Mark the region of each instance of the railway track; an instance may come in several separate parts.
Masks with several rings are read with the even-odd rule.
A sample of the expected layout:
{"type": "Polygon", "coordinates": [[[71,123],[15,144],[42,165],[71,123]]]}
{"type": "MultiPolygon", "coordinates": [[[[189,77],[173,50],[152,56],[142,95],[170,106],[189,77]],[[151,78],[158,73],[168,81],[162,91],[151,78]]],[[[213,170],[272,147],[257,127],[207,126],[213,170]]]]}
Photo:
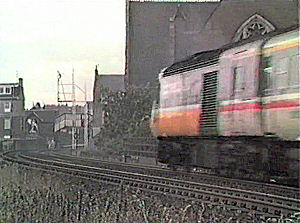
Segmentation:
{"type": "MultiPolygon", "coordinates": [[[[300,192],[298,188],[287,187],[274,184],[268,184],[229,178],[215,176],[204,173],[193,173],[181,171],[173,171],[168,169],[164,169],[159,167],[143,165],[131,164],[117,162],[105,161],[97,159],[87,158],[81,158],[73,156],[65,155],[57,153],[51,153],[49,154],[33,154],[30,156],[37,156],[44,159],[50,159],[63,162],[74,163],[78,164],[83,165],[88,161],[89,165],[90,166],[122,171],[131,172],[142,174],[146,174],[161,177],[166,177],[176,179],[185,180],[191,182],[209,184],[219,186],[224,186],[244,190],[249,190],[269,194],[288,197],[298,199],[300,199],[300,192]]],[[[26,157],[29,159],[31,157],[26,157]]]]}
{"type": "Polygon", "coordinates": [[[10,162],[15,162],[27,167],[36,168],[49,172],[62,173],[103,183],[128,186],[134,188],[150,192],[159,193],[192,200],[200,200],[203,202],[221,204],[232,206],[247,210],[252,210],[267,215],[279,216],[282,215],[286,216],[299,211],[300,205],[300,200],[294,198],[258,192],[251,190],[245,190],[229,187],[190,181],[168,177],[156,176],[152,174],[139,173],[130,171],[119,170],[104,166],[98,167],[91,165],[91,160],[85,160],[85,164],[79,162],[74,159],[67,159],[66,156],[51,155],[36,153],[26,154],[23,152],[16,153],[10,152],[2,155],[3,159],[10,162]]]}
{"type": "Polygon", "coordinates": [[[127,138],[123,139],[122,144],[123,144],[123,148],[127,148],[122,151],[122,153],[125,155],[138,156],[146,157],[150,157],[154,158],[156,157],[157,149],[157,140],[154,138],[134,137],[130,138],[127,138]]]}

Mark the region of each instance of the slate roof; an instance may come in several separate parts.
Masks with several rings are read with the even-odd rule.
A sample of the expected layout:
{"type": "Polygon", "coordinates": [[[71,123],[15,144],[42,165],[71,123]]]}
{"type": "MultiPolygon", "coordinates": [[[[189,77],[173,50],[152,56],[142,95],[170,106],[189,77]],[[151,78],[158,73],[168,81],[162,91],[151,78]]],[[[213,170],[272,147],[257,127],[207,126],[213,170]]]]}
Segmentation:
{"type": "Polygon", "coordinates": [[[114,92],[121,91],[125,91],[124,75],[120,74],[100,74],[99,76],[97,69],[95,71],[95,77],[93,95],[93,101],[95,102],[99,101],[97,100],[100,96],[100,89],[104,87],[104,88],[108,88],[110,90],[114,92]]]}
{"type": "Polygon", "coordinates": [[[37,110],[29,110],[25,112],[26,116],[27,117],[34,116],[38,118],[41,122],[48,123],[54,123],[55,119],[58,114],[58,111],[54,110],[47,110],[39,109],[37,110]]]}
{"type": "Polygon", "coordinates": [[[179,73],[184,72],[195,69],[215,64],[219,63],[218,62],[219,56],[223,51],[223,49],[215,49],[217,50],[206,51],[197,53],[181,61],[175,63],[166,69],[163,73],[163,77],[173,75],[179,73]]]}
{"type": "Polygon", "coordinates": [[[108,88],[112,91],[122,91],[125,89],[124,82],[124,75],[118,74],[101,74],[103,75],[98,75],[96,83],[97,86],[100,86],[108,88]]]}

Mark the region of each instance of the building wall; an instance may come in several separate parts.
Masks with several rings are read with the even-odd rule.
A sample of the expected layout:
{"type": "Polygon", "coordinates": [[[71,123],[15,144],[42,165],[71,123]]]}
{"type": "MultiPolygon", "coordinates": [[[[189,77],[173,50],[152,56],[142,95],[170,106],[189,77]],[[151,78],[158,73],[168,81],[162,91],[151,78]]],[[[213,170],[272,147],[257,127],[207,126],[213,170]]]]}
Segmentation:
{"type": "Polygon", "coordinates": [[[11,140],[23,138],[25,134],[24,129],[24,116],[25,118],[24,101],[23,81],[20,77],[19,83],[6,83],[0,84],[0,141],[8,140],[8,136],[11,140]],[[5,120],[10,120],[10,125],[9,129],[6,129],[5,120]],[[10,90],[8,94],[5,92],[8,87],[10,90]]]}
{"type": "Polygon", "coordinates": [[[126,57],[126,78],[129,83],[142,86],[149,82],[156,82],[160,70],[185,57],[196,53],[202,51],[218,48],[232,41],[236,32],[243,23],[250,17],[256,14],[260,15],[272,24],[276,29],[280,29],[292,26],[299,23],[298,10],[298,0],[225,0],[215,3],[193,2],[181,2],[180,4],[172,2],[154,1],[133,1],[127,0],[126,57]]]}
{"type": "Polygon", "coordinates": [[[100,131],[100,129],[103,124],[103,118],[101,105],[100,101],[101,89],[106,88],[113,92],[121,91],[125,91],[124,75],[119,74],[103,75],[99,74],[96,66],[95,75],[94,85],[93,96],[93,107],[92,105],[93,113],[93,120],[91,124],[93,131],[94,132],[90,135],[96,136],[100,131]]]}

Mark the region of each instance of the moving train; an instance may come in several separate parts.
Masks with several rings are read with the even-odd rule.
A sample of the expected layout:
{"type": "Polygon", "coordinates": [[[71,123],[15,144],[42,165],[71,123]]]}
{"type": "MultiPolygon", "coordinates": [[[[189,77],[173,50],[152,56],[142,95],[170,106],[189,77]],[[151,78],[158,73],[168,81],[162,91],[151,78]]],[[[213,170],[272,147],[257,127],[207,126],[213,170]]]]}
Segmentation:
{"type": "Polygon", "coordinates": [[[243,178],[261,181],[274,181],[294,185],[299,182],[299,142],[300,138],[299,125],[299,105],[300,101],[299,86],[299,31],[297,26],[291,28],[254,37],[234,43],[226,45],[222,48],[198,53],[188,58],[178,62],[162,70],[159,76],[160,89],[159,94],[159,102],[153,107],[150,128],[159,141],[158,152],[158,161],[174,168],[181,166],[194,169],[198,167],[210,169],[215,173],[224,176],[243,178]]]}

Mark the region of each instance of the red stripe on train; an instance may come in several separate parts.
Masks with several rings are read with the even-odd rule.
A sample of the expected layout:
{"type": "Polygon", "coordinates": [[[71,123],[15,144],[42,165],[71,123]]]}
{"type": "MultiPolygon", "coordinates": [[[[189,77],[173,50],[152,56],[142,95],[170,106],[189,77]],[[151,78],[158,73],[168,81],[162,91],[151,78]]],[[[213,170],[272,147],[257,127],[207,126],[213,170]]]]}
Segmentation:
{"type": "Polygon", "coordinates": [[[265,105],[264,108],[265,109],[274,109],[283,108],[298,107],[300,104],[300,100],[298,99],[294,100],[288,100],[273,102],[265,105]]]}
{"type": "Polygon", "coordinates": [[[227,112],[231,111],[246,110],[251,110],[258,111],[262,110],[262,104],[258,102],[253,102],[255,103],[247,103],[233,104],[224,106],[219,108],[219,112],[227,112]]]}
{"type": "Polygon", "coordinates": [[[245,103],[235,104],[224,106],[219,108],[219,112],[241,111],[244,110],[260,111],[264,109],[287,109],[291,108],[295,109],[300,106],[300,100],[298,99],[296,100],[286,100],[273,102],[263,105],[259,102],[249,103],[245,103]]]}

